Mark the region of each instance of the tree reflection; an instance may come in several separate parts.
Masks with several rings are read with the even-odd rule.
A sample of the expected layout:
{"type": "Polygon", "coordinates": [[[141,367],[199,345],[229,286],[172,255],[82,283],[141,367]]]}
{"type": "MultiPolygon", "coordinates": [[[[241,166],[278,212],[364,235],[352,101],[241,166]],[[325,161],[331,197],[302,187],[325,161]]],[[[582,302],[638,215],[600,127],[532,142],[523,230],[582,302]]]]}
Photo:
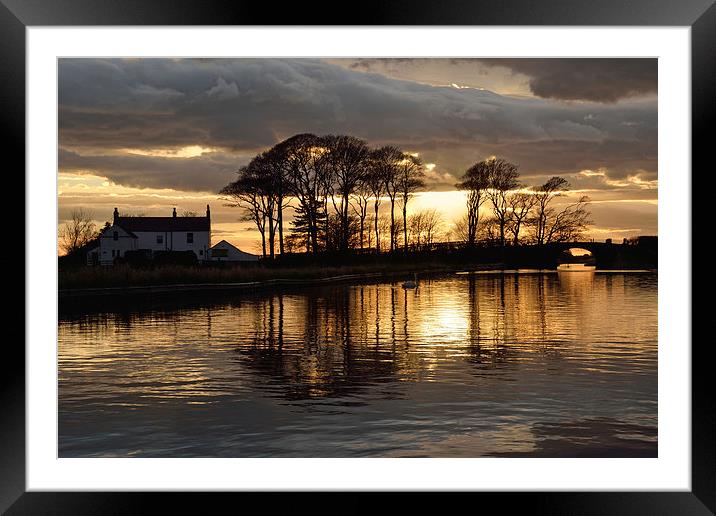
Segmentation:
{"type": "MultiPolygon", "coordinates": [[[[161,326],[162,336],[154,342],[166,345],[199,342],[213,346],[227,343],[233,347],[240,371],[249,371],[249,380],[265,387],[273,394],[296,400],[320,397],[352,397],[375,385],[436,378],[460,362],[469,366],[467,373],[481,374],[482,369],[508,368],[520,369],[526,355],[538,353],[560,357],[563,343],[580,335],[579,321],[596,319],[602,308],[593,302],[594,273],[572,273],[567,275],[473,274],[423,281],[417,290],[401,289],[398,284],[346,285],[239,297],[198,306],[179,309],[162,308],[147,312],[126,310],[68,318],[85,336],[94,332],[96,342],[106,333],[127,334],[161,326]]],[[[615,280],[610,279],[599,291],[608,300],[615,280]]],[[[551,365],[558,370],[559,361],[551,365]]]]}
{"type": "MultiPolygon", "coordinates": [[[[381,344],[380,327],[380,313],[376,314],[376,329],[374,345],[368,346],[367,333],[360,330],[362,323],[355,321],[362,319],[364,312],[360,309],[361,295],[365,303],[365,292],[357,291],[359,301],[355,302],[355,294],[350,288],[334,289],[328,296],[308,296],[302,299],[302,309],[288,315],[283,308],[284,303],[283,296],[278,295],[266,300],[269,314],[274,313],[271,307],[277,305],[279,309],[276,317],[256,319],[255,338],[248,347],[240,345],[236,348],[237,358],[242,366],[256,373],[255,381],[262,382],[269,380],[275,393],[291,400],[300,400],[321,397],[351,398],[368,386],[397,381],[400,361],[395,358],[394,348],[384,349],[381,344]],[[295,338],[284,335],[287,316],[292,328],[303,327],[295,338]],[[271,336],[276,332],[280,335],[279,346],[275,346],[271,336]],[[355,335],[352,328],[359,328],[355,335]],[[306,317],[301,320],[301,312],[306,317]]],[[[379,304],[376,297],[376,309],[379,313],[379,304]]],[[[395,393],[386,397],[397,397],[395,393]]],[[[350,404],[356,403],[346,400],[350,404]]]]}

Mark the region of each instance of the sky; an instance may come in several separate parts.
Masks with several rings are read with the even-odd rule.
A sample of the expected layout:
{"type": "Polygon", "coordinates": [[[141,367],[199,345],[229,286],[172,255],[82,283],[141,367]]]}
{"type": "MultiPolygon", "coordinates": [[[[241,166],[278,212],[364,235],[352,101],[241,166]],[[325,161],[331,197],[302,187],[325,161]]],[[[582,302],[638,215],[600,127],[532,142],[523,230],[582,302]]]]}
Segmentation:
{"type": "Polygon", "coordinates": [[[216,192],[236,178],[236,171],[256,154],[297,133],[348,134],[363,138],[371,147],[392,144],[419,156],[426,165],[427,187],[409,205],[409,212],[429,208],[440,210],[446,229],[464,214],[464,194],[454,189],[462,173],[474,163],[495,156],[516,163],[525,186],[538,185],[556,174],[569,180],[571,193],[558,201],[567,202],[588,194],[594,223],[587,236],[598,240],[657,234],[657,59],[484,59],[480,58],[260,59],[59,59],[58,225],[65,222],[76,207],[89,211],[99,226],[111,219],[115,205],[123,213],[170,216],[172,210],[204,212],[206,204],[212,205],[212,242],[225,239],[250,252],[258,251],[259,236],[248,223],[240,223],[238,209],[225,206],[216,192]]]}

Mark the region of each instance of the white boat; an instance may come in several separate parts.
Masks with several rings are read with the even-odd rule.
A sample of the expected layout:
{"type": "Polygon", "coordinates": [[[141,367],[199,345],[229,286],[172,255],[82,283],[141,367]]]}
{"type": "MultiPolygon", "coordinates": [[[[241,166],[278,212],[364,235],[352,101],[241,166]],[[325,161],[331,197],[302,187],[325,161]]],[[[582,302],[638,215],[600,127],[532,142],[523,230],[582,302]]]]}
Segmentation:
{"type": "Polygon", "coordinates": [[[596,270],[596,264],[595,259],[590,251],[582,248],[571,248],[564,251],[559,257],[558,262],[557,271],[562,272],[590,272],[596,270]]]}

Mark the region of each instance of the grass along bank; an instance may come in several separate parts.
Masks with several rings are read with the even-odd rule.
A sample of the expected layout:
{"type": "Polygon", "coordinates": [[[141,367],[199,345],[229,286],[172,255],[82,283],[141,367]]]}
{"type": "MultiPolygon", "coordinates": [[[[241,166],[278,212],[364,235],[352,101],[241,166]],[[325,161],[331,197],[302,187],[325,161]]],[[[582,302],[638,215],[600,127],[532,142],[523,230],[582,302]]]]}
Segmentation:
{"type": "MultiPolygon", "coordinates": [[[[60,291],[125,287],[243,283],[276,280],[308,280],[350,275],[382,274],[386,276],[407,275],[418,272],[531,268],[529,269],[555,269],[559,255],[568,244],[542,246],[490,247],[473,249],[382,254],[378,255],[292,255],[253,266],[206,266],[156,265],[152,267],[132,267],[128,265],[116,265],[112,267],[59,266],[58,287],[60,291]]],[[[595,243],[574,243],[575,246],[586,245],[595,252],[598,269],[657,269],[656,247],[595,243]]]]}
{"type": "MultiPolygon", "coordinates": [[[[153,268],[133,268],[123,265],[112,267],[84,267],[61,269],[58,275],[58,290],[67,290],[91,288],[103,288],[207,284],[222,284],[266,281],[283,279],[296,281],[329,278],[348,275],[381,274],[388,276],[399,274],[411,274],[417,271],[445,271],[458,269],[438,263],[429,262],[427,263],[407,263],[376,265],[319,266],[283,268],[267,267],[253,267],[249,268],[235,267],[220,268],[208,267],[187,267],[170,265],[153,268]]],[[[485,265],[479,268],[489,268],[485,265]]]]}

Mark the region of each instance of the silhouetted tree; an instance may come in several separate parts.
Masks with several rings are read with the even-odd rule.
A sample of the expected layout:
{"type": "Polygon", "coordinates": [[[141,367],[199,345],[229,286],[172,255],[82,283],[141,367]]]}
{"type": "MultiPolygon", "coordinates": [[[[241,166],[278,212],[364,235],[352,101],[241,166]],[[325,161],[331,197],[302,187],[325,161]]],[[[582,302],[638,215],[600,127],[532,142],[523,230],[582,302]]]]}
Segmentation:
{"type": "MultiPolygon", "coordinates": [[[[379,232],[379,207],[381,202],[381,198],[384,194],[388,194],[388,185],[393,183],[393,179],[395,176],[395,163],[400,159],[401,153],[399,149],[390,146],[386,146],[372,151],[369,157],[368,167],[364,179],[365,183],[369,188],[374,201],[374,211],[373,220],[375,233],[376,249],[379,254],[381,247],[381,240],[379,232]]],[[[391,213],[394,213],[395,188],[390,189],[393,194],[390,198],[391,202],[391,213]]],[[[391,225],[391,235],[393,225],[391,225]]]]}
{"type": "Polygon", "coordinates": [[[283,216],[284,210],[290,206],[291,194],[291,190],[290,177],[288,167],[285,166],[288,160],[285,154],[290,148],[290,145],[286,145],[286,140],[276,145],[265,153],[266,165],[272,169],[272,175],[273,189],[276,200],[277,220],[279,247],[279,253],[284,254],[284,239],[283,216]]]}
{"type": "Polygon", "coordinates": [[[413,214],[408,218],[408,228],[410,236],[410,243],[419,249],[422,245],[429,249],[439,234],[440,229],[442,225],[442,219],[439,213],[434,209],[423,210],[413,214]]]}
{"type": "Polygon", "coordinates": [[[370,228],[374,226],[374,215],[370,214],[366,218],[366,222],[367,228],[369,228],[366,232],[367,244],[368,249],[372,249],[373,239],[373,232],[370,228]]]}
{"type": "MultiPolygon", "coordinates": [[[[336,213],[328,216],[328,220],[326,226],[327,230],[321,233],[321,242],[323,249],[330,252],[341,251],[345,250],[343,238],[345,238],[343,222],[339,215],[336,213]]],[[[358,221],[356,217],[349,215],[348,223],[348,239],[347,243],[348,247],[357,247],[359,235],[358,226],[358,221]]]]}
{"type": "Polygon", "coordinates": [[[468,245],[472,246],[476,243],[479,220],[479,209],[484,202],[487,196],[487,191],[490,187],[490,178],[491,168],[486,161],[476,163],[472,166],[463,174],[461,182],[455,185],[458,189],[467,191],[467,214],[465,222],[465,240],[468,245]]]}
{"type": "Polygon", "coordinates": [[[589,201],[588,196],[582,196],[577,201],[566,206],[560,211],[549,209],[547,219],[544,238],[544,243],[573,241],[578,240],[592,223],[590,219],[591,214],[587,208],[589,201]]]}
{"type": "Polygon", "coordinates": [[[381,197],[385,192],[385,181],[383,176],[380,162],[381,158],[381,152],[378,150],[372,151],[369,161],[369,165],[364,175],[363,184],[370,192],[373,202],[374,213],[371,217],[373,224],[375,236],[376,250],[380,254],[380,242],[378,222],[379,220],[379,209],[381,201],[381,197]]]}
{"type": "Polygon", "coordinates": [[[356,190],[362,178],[364,171],[368,164],[369,151],[368,147],[364,141],[352,136],[342,135],[329,135],[322,138],[327,151],[324,158],[325,162],[331,173],[331,180],[328,185],[330,189],[330,198],[340,222],[339,250],[346,250],[349,246],[349,207],[350,197],[356,190]]]}
{"type": "Polygon", "coordinates": [[[536,203],[535,205],[534,234],[534,240],[536,244],[541,245],[545,243],[549,218],[554,217],[554,210],[550,208],[550,204],[554,198],[562,196],[569,187],[568,181],[562,177],[554,176],[541,186],[536,187],[534,195],[536,203]]]}
{"type": "Polygon", "coordinates": [[[512,234],[513,240],[513,245],[518,245],[520,232],[524,224],[528,221],[533,208],[536,204],[536,198],[532,192],[515,192],[508,197],[508,201],[511,213],[509,224],[509,230],[512,234]]]}
{"type": "Polygon", "coordinates": [[[404,156],[403,152],[395,146],[384,146],[377,150],[374,157],[373,168],[383,182],[384,193],[389,197],[390,203],[391,220],[390,229],[390,251],[395,250],[396,246],[395,202],[399,191],[399,163],[403,160],[404,156]]]}
{"type": "Polygon", "coordinates": [[[377,243],[377,248],[384,247],[389,248],[391,243],[391,230],[395,225],[395,220],[389,216],[384,214],[380,214],[377,220],[378,231],[377,232],[379,240],[377,243]],[[387,242],[386,239],[386,234],[387,236],[387,242]]]}
{"type": "Polygon", "coordinates": [[[499,228],[499,239],[500,245],[505,246],[505,231],[511,214],[510,205],[508,199],[509,193],[519,187],[517,166],[502,159],[489,159],[483,162],[489,171],[490,187],[487,193],[492,205],[493,213],[499,228]]]}
{"type": "Polygon", "coordinates": [[[311,134],[300,134],[285,140],[282,144],[282,165],[289,180],[291,194],[296,198],[304,217],[310,241],[311,251],[316,254],[319,250],[318,236],[320,212],[325,212],[328,183],[327,178],[329,171],[326,163],[325,156],[328,150],[323,139],[311,134]]]}
{"type": "Polygon", "coordinates": [[[60,246],[67,256],[78,251],[97,236],[96,225],[92,219],[92,213],[81,208],[77,208],[72,211],[69,220],[59,229],[59,240],[60,246]]]}
{"type": "Polygon", "coordinates": [[[499,244],[501,240],[500,235],[500,226],[498,220],[493,216],[484,218],[478,230],[478,241],[494,245],[495,244],[499,244]]]}
{"type": "MultiPolygon", "coordinates": [[[[469,243],[470,236],[469,233],[469,222],[467,214],[459,219],[453,221],[452,227],[448,233],[450,239],[454,239],[455,241],[460,242],[469,243]]],[[[473,245],[476,241],[476,237],[473,236],[473,245]]]]}
{"type": "Polygon", "coordinates": [[[290,253],[301,251],[310,252],[310,245],[308,240],[305,234],[301,234],[290,232],[286,237],[284,242],[285,252],[290,253]]]}
{"type": "Polygon", "coordinates": [[[273,243],[275,199],[267,184],[267,180],[264,176],[265,171],[261,167],[260,158],[256,157],[246,166],[239,168],[237,180],[227,185],[218,193],[227,201],[226,206],[238,207],[244,210],[241,220],[250,221],[254,223],[261,236],[263,258],[267,257],[267,230],[269,234],[271,252],[273,257],[273,243]]]}
{"type": "MultiPolygon", "coordinates": [[[[295,208],[294,216],[290,223],[290,236],[294,244],[299,243],[304,246],[307,252],[312,250],[312,241],[313,229],[305,213],[303,204],[295,208]]],[[[322,201],[316,201],[316,205],[313,211],[313,219],[316,225],[316,235],[317,249],[321,249],[324,247],[325,237],[327,230],[325,206],[322,201]]]]}
{"type": "Polygon", "coordinates": [[[401,245],[400,241],[402,235],[404,235],[402,218],[398,218],[393,221],[395,232],[395,249],[397,250],[401,245]]]}
{"type": "Polygon", "coordinates": [[[406,251],[408,246],[407,225],[407,206],[409,201],[415,192],[423,188],[425,185],[424,173],[422,163],[419,157],[405,153],[402,158],[398,163],[397,185],[402,205],[404,244],[406,251]]]}
{"type": "MultiPolygon", "coordinates": [[[[358,218],[359,224],[359,247],[363,250],[365,238],[364,239],[368,207],[372,195],[372,191],[367,179],[370,170],[366,168],[361,175],[361,178],[355,190],[354,197],[355,203],[353,204],[353,208],[358,218]]],[[[370,236],[370,229],[368,233],[370,236]]]]}

